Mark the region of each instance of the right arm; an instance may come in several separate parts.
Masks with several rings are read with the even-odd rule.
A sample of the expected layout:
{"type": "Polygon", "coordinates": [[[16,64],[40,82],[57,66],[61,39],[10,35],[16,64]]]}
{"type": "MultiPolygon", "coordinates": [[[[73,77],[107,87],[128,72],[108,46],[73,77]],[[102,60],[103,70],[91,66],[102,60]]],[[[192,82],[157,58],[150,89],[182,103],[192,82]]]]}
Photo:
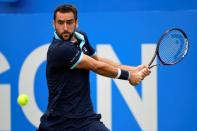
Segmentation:
{"type": "MultiPolygon", "coordinates": [[[[83,69],[91,70],[98,74],[100,74],[100,75],[112,78],[115,78],[118,74],[118,68],[104,62],[96,60],[84,54],[81,61],[80,62],[76,67],[76,68],[83,69]]],[[[148,71],[145,71],[145,73],[133,72],[133,71],[128,73],[130,73],[130,76],[128,80],[131,83],[129,84],[135,85],[139,83],[148,73],[150,71],[146,70],[148,71]]]]}
{"type": "Polygon", "coordinates": [[[117,68],[106,63],[99,61],[96,60],[84,54],[82,59],[80,63],[75,67],[77,68],[91,70],[100,75],[107,76],[105,77],[115,78],[117,76],[118,70],[117,68]]]}
{"type": "Polygon", "coordinates": [[[52,57],[54,62],[55,61],[57,66],[66,66],[66,68],[71,68],[69,69],[77,68],[82,69],[91,70],[98,74],[108,77],[112,78],[116,78],[116,77],[120,79],[129,80],[130,84],[135,85],[139,83],[142,79],[150,73],[150,70],[146,67],[142,67],[138,69],[140,70],[130,71],[120,70],[120,68],[114,66],[108,63],[106,63],[102,61],[97,60],[85,54],[84,54],[75,47],[72,42],[68,42],[61,44],[53,49],[53,54],[52,52],[53,57],[52,57]],[[141,72],[142,69],[146,69],[142,71],[141,72]]]}

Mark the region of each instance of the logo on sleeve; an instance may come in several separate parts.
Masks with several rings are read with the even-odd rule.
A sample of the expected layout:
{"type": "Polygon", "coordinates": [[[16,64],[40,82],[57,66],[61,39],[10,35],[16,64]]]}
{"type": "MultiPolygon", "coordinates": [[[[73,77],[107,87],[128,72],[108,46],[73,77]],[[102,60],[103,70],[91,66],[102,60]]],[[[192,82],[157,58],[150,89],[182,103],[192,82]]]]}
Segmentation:
{"type": "Polygon", "coordinates": [[[89,54],[89,52],[87,48],[86,49],[85,44],[82,48],[83,53],[85,54],[89,54]]]}

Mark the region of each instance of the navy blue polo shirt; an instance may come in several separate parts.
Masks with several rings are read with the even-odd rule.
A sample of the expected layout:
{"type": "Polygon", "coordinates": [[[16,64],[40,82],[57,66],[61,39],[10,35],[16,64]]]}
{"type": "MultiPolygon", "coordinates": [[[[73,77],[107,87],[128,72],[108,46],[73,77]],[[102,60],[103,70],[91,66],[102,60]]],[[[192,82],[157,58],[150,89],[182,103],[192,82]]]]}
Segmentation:
{"type": "MultiPolygon", "coordinates": [[[[69,41],[63,41],[58,37],[56,33],[50,46],[49,47],[47,55],[47,63],[46,72],[48,88],[49,94],[47,112],[44,114],[53,117],[60,116],[66,118],[83,118],[91,116],[92,117],[99,117],[94,113],[90,95],[89,71],[89,70],[75,68],[80,62],[84,54],[91,56],[95,54],[95,50],[91,46],[86,35],[81,32],[75,32],[75,36],[78,42],[77,43],[73,43],[69,41]]],[[[57,125],[58,120],[55,121],[57,125]]],[[[53,123],[47,123],[52,125],[53,123]]],[[[70,124],[69,123],[64,124],[70,124]]]]}

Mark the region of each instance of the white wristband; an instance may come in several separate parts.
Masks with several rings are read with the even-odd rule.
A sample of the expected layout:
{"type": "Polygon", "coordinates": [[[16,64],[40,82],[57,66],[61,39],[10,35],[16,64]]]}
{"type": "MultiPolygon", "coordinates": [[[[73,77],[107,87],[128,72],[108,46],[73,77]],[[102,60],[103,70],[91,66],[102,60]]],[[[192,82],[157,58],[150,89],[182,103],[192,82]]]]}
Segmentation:
{"type": "Polygon", "coordinates": [[[117,68],[118,69],[118,73],[116,77],[114,78],[118,79],[120,77],[121,73],[121,69],[117,68]]]}

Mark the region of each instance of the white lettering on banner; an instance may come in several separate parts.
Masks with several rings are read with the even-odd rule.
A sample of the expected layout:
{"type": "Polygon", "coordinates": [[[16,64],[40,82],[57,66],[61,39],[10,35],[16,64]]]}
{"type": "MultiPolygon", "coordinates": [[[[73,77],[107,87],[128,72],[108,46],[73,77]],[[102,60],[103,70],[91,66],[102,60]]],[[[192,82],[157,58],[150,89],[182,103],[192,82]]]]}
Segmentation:
{"type": "MultiPolygon", "coordinates": [[[[11,130],[11,97],[10,88],[11,88],[10,84],[0,84],[0,106],[1,104],[0,113],[0,130],[8,131],[11,130]]],[[[7,60],[4,55],[0,52],[0,74],[1,74],[9,70],[10,68],[10,66],[7,60]]]]}
{"type": "Polygon", "coordinates": [[[49,45],[48,43],[37,48],[28,56],[24,62],[20,72],[19,81],[19,93],[24,93],[28,95],[30,99],[30,100],[27,106],[24,106],[22,109],[24,112],[28,120],[36,127],[38,126],[40,122],[40,118],[43,113],[40,110],[37,105],[35,100],[34,93],[34,84],[36,73],[40,65],[45,61],[46,61],[46,56],[49,45]]]}
{"type": "Polygon", "coordinates": [[[0,74],[1,74],[9,70],[10,68],[10,66],[5,56],[0,52],[0,74]]]}
{"type": "MultiPolygon", "coordinates": [[[[157,131],[157,78],[157,69],[156,67],[151,69],[152,72],[151,75],[144,79],[142,83],[142,97],[141,99],[135,88],[130,85],[127,81],[122,81],[117,79],[113,79],[130,110],[135,118],[142,130],[147,131],[157,131]]],[[[97,111],[102,114],[102,119],[106,125],[109,129],[112,129],[112,107],[111,92],[112,94],[111,87],[111,79],[98,75],[97,76],[97,107],[97,111]]],[[[119,59],[118,58],[114,52],[110,44],[99,44],[97,47],[97,53],[98,55],[103,57],[108,58],[119,63],[120,63],[119,59]]],[[[153,55],[155,48],[155,44],[142,44],[142,63],[147,64],[153,55]]]]}

